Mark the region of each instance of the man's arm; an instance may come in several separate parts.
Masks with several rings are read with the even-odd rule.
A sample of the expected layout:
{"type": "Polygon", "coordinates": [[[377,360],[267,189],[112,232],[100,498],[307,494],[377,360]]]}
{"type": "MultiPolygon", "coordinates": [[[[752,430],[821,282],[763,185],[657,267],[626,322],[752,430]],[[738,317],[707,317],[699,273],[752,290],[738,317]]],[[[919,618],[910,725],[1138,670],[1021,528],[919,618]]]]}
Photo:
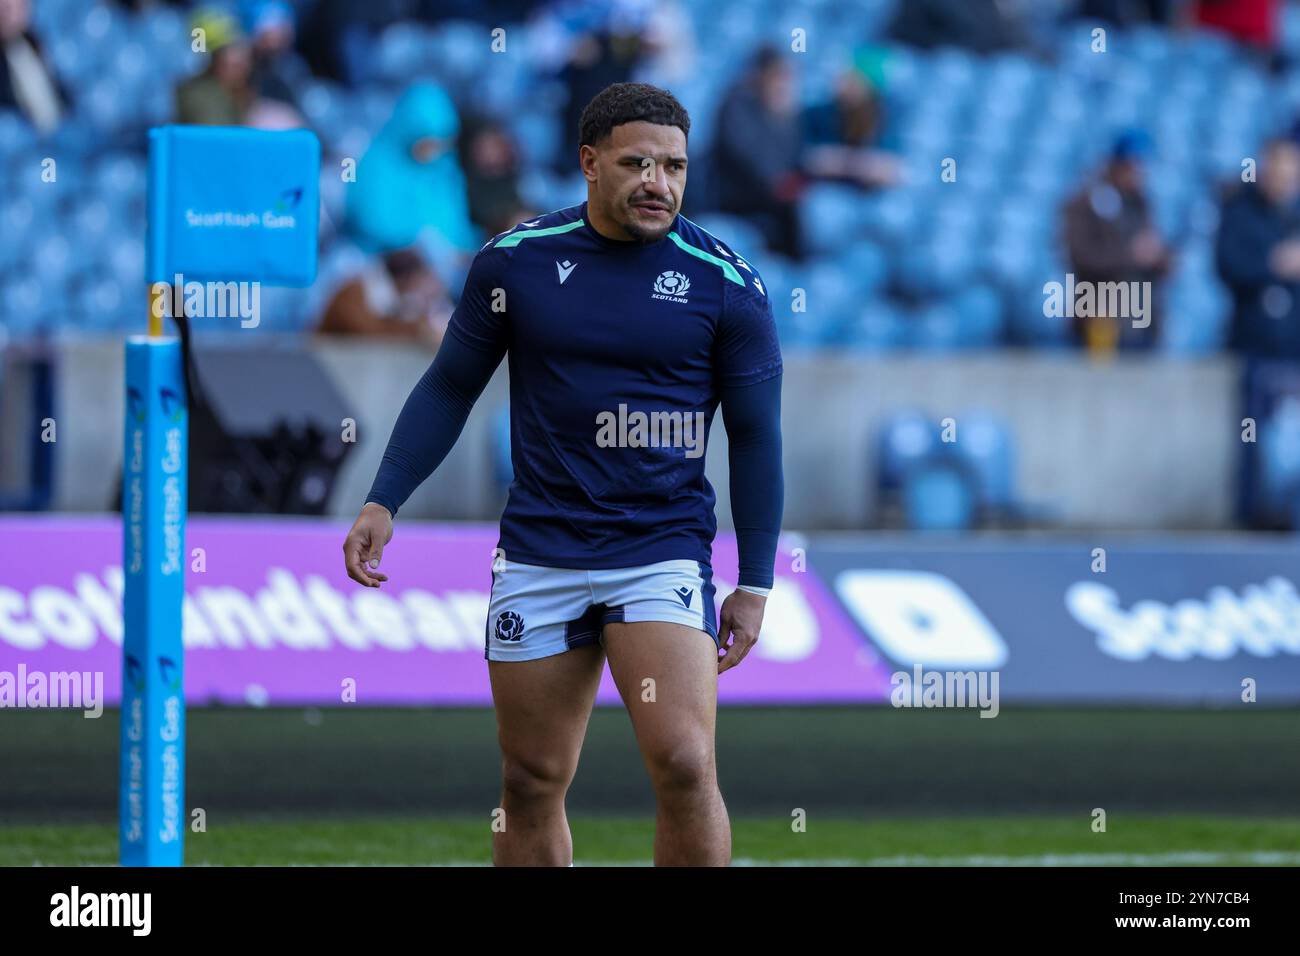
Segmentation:
{"type": "Polygon", "coordinates": [[[725,599],[720,611],[720,635],[725,651],[719,662],[719,674],[737,665],[757,641],[762,625],[767,595],[774,582],[774,563],[783,509],[783,484],[780,425],[780,375],[752,385],[723,387],[720,400],[729,441],[729,479],[732,511],[737,541],[739,572],[738,589],[725,599]]]}
{"type": "Polygon", "coordinates": [[[730,485],[739,556],[739,588],[724,601],[719,614],[720,640],[725,652],[719,661],[719,674],[738,664],[757,640],[762,624],[767,590],[772,586],[775,554],[783,507],[780,424],[780,391],[783,366],[773,313],[764,286],[751,265],[734,256],[741,282],[724,281],[723,308],[715,351],[719,400],[729,440],[730,485]]]}
{"type": "Polygon", "coordinates": [[[731,504],[739,555],[739,587],[764,591],[772,587],[774,563],[783,510],[783,480],[780,414],[781,374],[758,384],[724,388],[721,394],[721,407],[728,437],[729,477],[731,504]]]}

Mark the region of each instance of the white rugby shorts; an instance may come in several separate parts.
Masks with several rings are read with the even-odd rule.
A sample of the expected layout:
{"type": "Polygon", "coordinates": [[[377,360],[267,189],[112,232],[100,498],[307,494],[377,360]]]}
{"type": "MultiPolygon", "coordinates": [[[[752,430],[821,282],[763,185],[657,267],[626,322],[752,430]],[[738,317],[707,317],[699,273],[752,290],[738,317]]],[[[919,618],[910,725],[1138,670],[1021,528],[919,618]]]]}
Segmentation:
{"type": "Polygon", "coordinates": [[[683,624],[704,631],[717,645],[718,629],[711,568],[703,562],[688,559],[670,560],[643,566],[617,569],[579,570],[528,565],[498,558],[494,565],[485,639],[485,658],[494,661],[524,661],[546,657],[601,640],[603,626],[608,623],[658,621],[683,624]]]}

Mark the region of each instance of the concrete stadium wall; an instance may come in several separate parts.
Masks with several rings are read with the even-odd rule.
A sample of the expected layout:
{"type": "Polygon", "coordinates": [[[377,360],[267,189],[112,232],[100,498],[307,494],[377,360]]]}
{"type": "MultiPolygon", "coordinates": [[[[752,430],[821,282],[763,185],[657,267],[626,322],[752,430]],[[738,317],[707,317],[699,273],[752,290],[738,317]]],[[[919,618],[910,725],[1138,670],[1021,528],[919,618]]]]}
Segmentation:
{"type": "MultiPolygon", "coordinates": [[[[993,353],[963,356],[787,356],[783,406],[787,529],[869,528],[875,505],[871,492],[876,429],[890,412],[915,407],[937,421],[951,415],[960,431],[963,415],[976,408],[1005,417],[1016,438],[1018,483],[1023,499],[1059,526],[1077,528],[1217,528],[1230,522],[1236,457],[1240,450],[1235,363],[1226,357],[1196,362],[1119,358],[1105,363],[1060,353],[993,353]]],[[[58,430],[55,509],[67,511],[106,510],[121,466],[122,344],[116,341],[73,341],[56,345],[59,370],[56,403],[58,430]]],[[[337,483],[330,510],[343,517],[355,514],[367,492],[397,413],[432,356],[416,348],[334,342],[309,345],[332,376],[358,424],[356,445],[337,483]]],[[[437,474],[416,492],[402,514],[418,518],[496,519],[505,498],[493,480],[491,450],[493,417],[508,400],[505,363],[476,406],[458,444],[437,474]]],[[[0,393],[0,481],[12,485],[22,468],[22,426],[21,355],[6,355],[9,388],[0,393]]],[[[719,414],[707,460],[708,473],[718,493],[720,524],[730,525],[725,432],[719,414]]]]}

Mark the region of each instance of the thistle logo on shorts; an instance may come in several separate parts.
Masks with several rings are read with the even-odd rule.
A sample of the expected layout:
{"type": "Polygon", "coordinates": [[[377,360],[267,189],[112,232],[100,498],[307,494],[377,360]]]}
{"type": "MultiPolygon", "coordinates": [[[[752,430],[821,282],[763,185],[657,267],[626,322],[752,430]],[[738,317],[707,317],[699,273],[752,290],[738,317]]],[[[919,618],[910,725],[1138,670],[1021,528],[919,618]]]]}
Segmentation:
{"type": "Polygon", "coordinates": [[[499,641],[516,642],[522,639],[524,628],[524,622],[522,616],[512,611],[506,611],[498,615],[495,627],[495,636],[499,641]]]}
{"type": "Polygon", "coordinates": [[[655,279],[653,299],[661,299],[681,303],[687,302],[685,295],[690,287],[690,281],[683,273],[669,270],[662,273],[655,279]]]}

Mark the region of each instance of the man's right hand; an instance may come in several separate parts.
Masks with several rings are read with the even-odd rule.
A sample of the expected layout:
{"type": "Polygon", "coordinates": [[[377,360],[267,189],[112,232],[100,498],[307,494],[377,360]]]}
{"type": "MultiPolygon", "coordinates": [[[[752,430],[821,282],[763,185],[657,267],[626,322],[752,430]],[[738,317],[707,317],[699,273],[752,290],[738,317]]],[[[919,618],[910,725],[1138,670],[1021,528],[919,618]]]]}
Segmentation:
{"type": "Polygon", "coordinates": [[[345,540],[343,547],[347,572],[350,578],[367,587],[379,587],[381,583],[388,580],[387,575],[377,572],[385,545],[390,541],[393,533],[392,514],[383,506],[373,502],[365,504],[345,540]]]}

